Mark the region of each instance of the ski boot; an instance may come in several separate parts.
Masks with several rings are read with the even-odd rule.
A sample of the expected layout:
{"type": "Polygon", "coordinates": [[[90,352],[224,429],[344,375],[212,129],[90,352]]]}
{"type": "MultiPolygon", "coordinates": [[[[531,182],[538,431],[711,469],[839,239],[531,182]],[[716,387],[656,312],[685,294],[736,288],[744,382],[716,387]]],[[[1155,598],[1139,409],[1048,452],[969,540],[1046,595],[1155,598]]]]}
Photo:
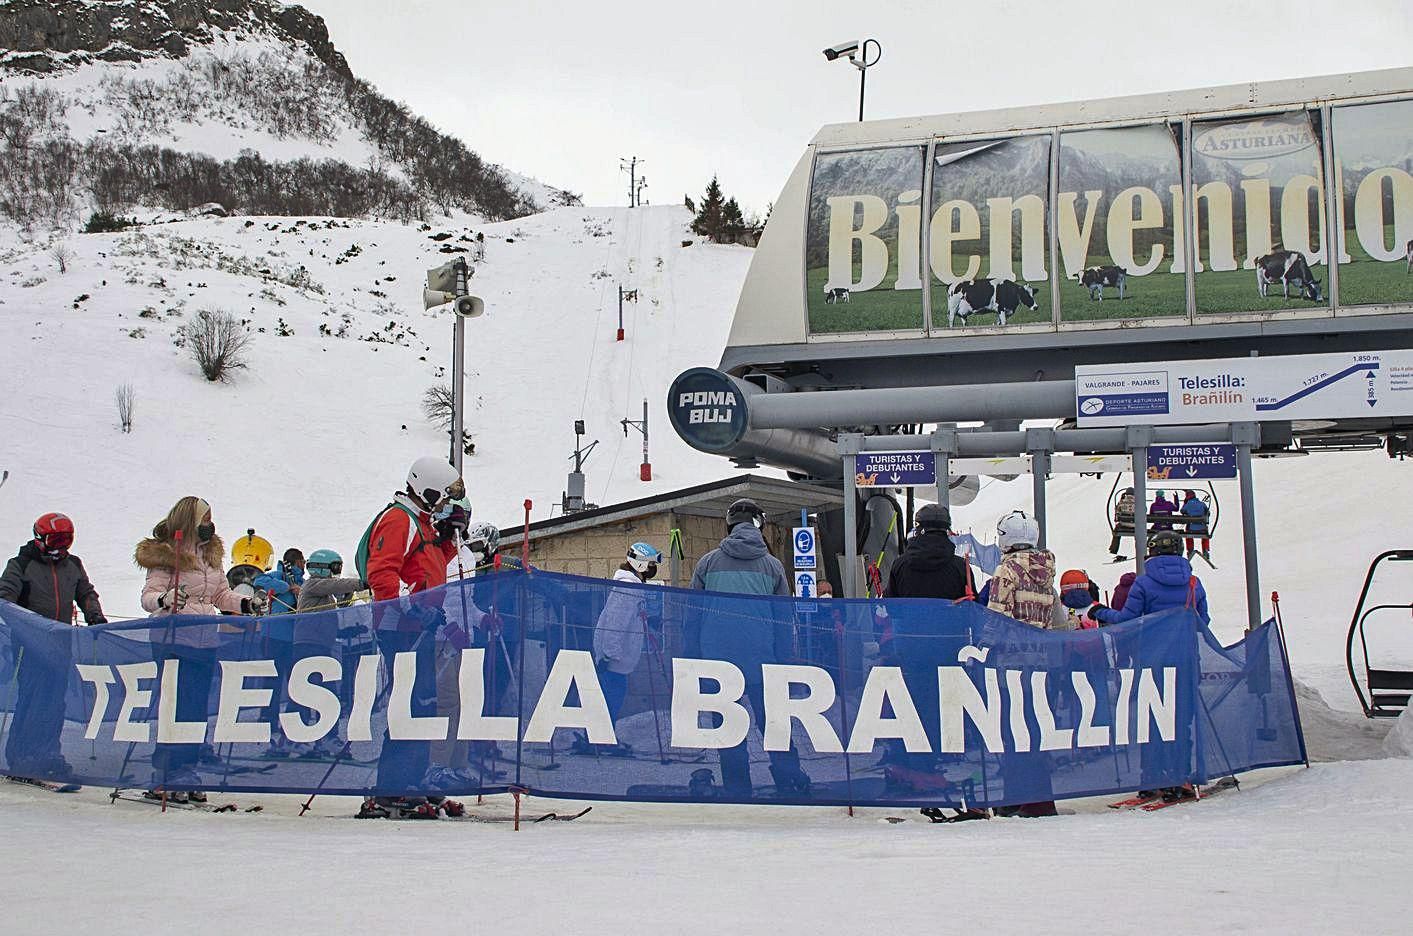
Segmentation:
{"type": "Polygon", "coordinates": [[[360,819],[381,818],[392,818],[393,813],[389,806],[379,802],[377,798],[370,797],[364,800],[356,817],[360,819]]]}
{"type": "Polygon", "coordinates": [[[437,804],[442,814],[450,818],[456,818],[463,817],[466,813],[464,804],[458,801],[450,799],[444,799],[438,804],[437,804]]]}
{"type": "Polygon", "coordinates": [[[716,786],[713,771],[708,768],[698,768],[691,773],[688,785],[688,793],[691,798],[697,800],[717,800],[720,796],[720,789],[716,786]]]}
{"type": "Polygon", "coordinates": [[[811,788],[811,781],[809,777],[798,765],[784,766],[779,767],[772,765],[770,771],[775,783],[776,795],[782,797],[805,797],[809,795],[811,788]]]}
{"type": "Polygon", "coordinates": [[[1188,783],[1180,786],[1163,788],[1160,793],[1162,800],[1166,803],[1175,803],[1196,798],[1196,793],[1192,784],[1188,783]]]}

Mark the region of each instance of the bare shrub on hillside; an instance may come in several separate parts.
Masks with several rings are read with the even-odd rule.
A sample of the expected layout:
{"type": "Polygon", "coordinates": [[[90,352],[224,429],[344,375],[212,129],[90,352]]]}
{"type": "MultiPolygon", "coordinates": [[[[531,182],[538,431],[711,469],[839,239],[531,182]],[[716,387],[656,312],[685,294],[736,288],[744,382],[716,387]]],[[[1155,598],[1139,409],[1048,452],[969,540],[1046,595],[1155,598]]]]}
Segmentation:
{"type": "Polygon", "coordinates": [[[230,313],[218,310],[201,310],[181,329],[186,344],[207,380],[213,382],[229,382],[234,370],[248,368],[246,358],[252,338],[245,326],[230,313]]]}
{"type": "Polygon", "coordinates": [[[115,400],[122,430],[125,433],[131,433],[132,429],[135,398],[135,391],[132,383],[124,383],[115,390],[115,400]]]}
{"type": "Polygon", "coordinates": [[[436,426],[443,429],[449,429],[452,423],[454,410],[454,399],[452,387],[448,385],[438,385],[428,388],[422,398],[422,407],[425,417],[436,426]]]}
{"type": "Polygon", "coordinates": [[[49,250],[49,257],[55,261],[58,266],[61,275],[67,272],[68,265],[73,257],[72,251],[65,242],[59,241],[49,250]]]}

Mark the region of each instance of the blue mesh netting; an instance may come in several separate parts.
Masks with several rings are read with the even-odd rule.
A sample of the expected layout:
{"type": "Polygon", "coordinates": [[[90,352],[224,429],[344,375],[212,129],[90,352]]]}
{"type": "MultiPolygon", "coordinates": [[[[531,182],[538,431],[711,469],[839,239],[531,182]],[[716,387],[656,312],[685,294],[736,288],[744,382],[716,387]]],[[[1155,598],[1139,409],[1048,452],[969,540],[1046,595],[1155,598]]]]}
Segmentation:
{"type": "Polygon", "coordinates": [[[517,786],[545,795],[592,799],[1000,806],[1177,784],[1304,759],[1293,688],[1275,626],[1270,623],[1232,647],[1221,647],[1190,611],[1181,608],[1111,628],[1065,633],[1036,630],[974,604],[914,600],[795,600],[709,593],[514,570],[483,576],[410,598],[295,616],[292,642],[272,640],[248,618],[177,616],[89,628],[61,626],[0,602],[0,760],[6,771],[58,777],[62,760],[81,783],[270,792],[473,794],[517,786]],[[440,622],[468,629],[469,647],[440,622]]]}

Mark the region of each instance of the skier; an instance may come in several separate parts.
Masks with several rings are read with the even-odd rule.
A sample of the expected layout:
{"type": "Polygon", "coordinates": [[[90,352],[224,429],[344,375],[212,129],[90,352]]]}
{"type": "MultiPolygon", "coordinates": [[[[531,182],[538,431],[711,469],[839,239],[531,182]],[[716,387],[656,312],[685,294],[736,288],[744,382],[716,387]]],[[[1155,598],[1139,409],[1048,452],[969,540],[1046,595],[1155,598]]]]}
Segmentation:
{"type": "Polygon", "coordinates": [[[1148,516],[1150,527],[1150,532],[1169,531],[1173,529],[1171,521],[1163,518],[1167,518],[1178,512],[1177,504],[1167,499],[1164,491],[1160,490],[1156,492],[1154,500],[1148,509],[1148,516]]]}
{"type": "Polygon", "coordinates": [[[1190,561],[1196,553],[1194,538],[1201,538],[1201,557],[1211,566],[1210,541],[1208,521],[1209,511],[1207,506],[1193,490],[1186,490],[1180,512],[1184,517],[1195,518],[1186,524],[1186,536],[1185,540],[1186,558],[1190,561]]]}
{"type": "MultiPolygon", "coordinates": [[[[1137,576],[1135,572],[1129,571],[1124,573],[1116,584],[1110,598],[1109,607],[1115,610],[1122,610],[1125,606],[1130,591],[1137,576]]],[[[1097,594],[1093,597],[1096,603],[1099,599],[1097,594]]]]}
{"type": "Polygon", "coordinates": [[[975,595],[976,591],[968,563],[965,558],[958,556],[950,536],[951,518],[948,509],[938,504],[927,504],[916,512],[915,528],[902,553],[890,568],[885,595],[891,598],[934,598],[956,600],[975,595]]]}
{"type": "Polygon", "coordinates": [[[305,570],[305,557],[300,549],[292,547],[287,549],[275,569],[255,578],[252,583],[255,589],[265,592],[270,601],[270,616],[263,624],[263,653],[275,662],[278,675],[271,701],[266,710],[266,715],[271,727],[271,742],[264,756],[272,758],[286,758],[289,754],[288,745],[279,724],[279,716],[284,708],[283,687],[287,686],[294,661],[294,623],[281,617],[293,613],[297,605],[305,570]]]}
{"type": "MultiPolygon", "coordinates": [[[[300,589],[297,601],[297,610],[300,615],[293,623],[293,659],[300,660],[313,656],[342,656],[338,638],[341,620],[335,609],[345,607],[362,588],[362,582],[358,578],[342,577],[343,563],[341,556],[332,549],[318,549],[309,555],[305,568],[308,578],[300,589]]],[[[298,756],[305,758],[329,759],[337,756],[340,749],[335,732],[331,731],[298,756]]],[[[340,690],[348,688],[349,679],[341,680],[340,690]]]]}
{"type": "Polygon", "coordinates": [[[1182,538],[1173,530],[1159,530],[1150,535],[1148,542],[1148,557],[1143,574],[1135,577],[1121,609],[1106,608],[1096,601],[1090,608],[1090,616],[1104,625],[1118,624],[1146,615],[1173,608],[1194,607],[1203,624],[1210,625],[1206,592],[1201,582],[1194,574],[1189,561],[1182,556],[1182,538]]]}
{"type": "MultiPolygon", "coordinates": [[[[175,718],[184,721],[204,721],[209,717],[208,705],[217,652],[222,641],[216,624],[178,625],[176,616],[211,616],[220,613],[263,615],[269,607],[263,592],[244,598],[231,589],[221,567],[225,549],[216,531],[209,504],[199,497],[182,497],[134,551],[135,564],[147,571],[140,604],[153,618],[165,621],[149,630],[154,653],[159,661],[180,660],[175,718]]],[[[201,753],[202,744],[157,742],[152,758],[154,786],[199,788],[202,779],[195,769],[201,753]]],[[[206,801],[205,793],[174,790],[168,795],[178,800],[206,801]]],[[[156,798],[160,794],[150,789],[146,795],[156,798]]]]}
{"type": "Polygon", "coordinates": [[[1135,512],[1135,494],[1133,488],[1126,488],[1121,494],[1114,507],[1113,528],[1109,551],[1115,558],[1113,562],[1122,561],[1125,557],[1119,555],[1122,537],[1134,535],[1135,512]]]}
{"type": "Polygon", "coordinates": [[[1060,577],[1059,590],[1061,604],[1066,610],[1068,629],[1092,629],[1098,626],[1096,622],[1089,618],[1085,613],[1092,604],[1100,600],[1100,591],[1098,587],[1083,570],[1068,570],[1060,577]]]}
{"type": "MultiPolygon", "coordinates": [[[[594,629],[593,648],[598,676],[605,695],[611,720],[616,723],[627,693],[629,676],[636,670],[641,658],[647,625],[647,598],[642,589],[612,588],[594,629]]],[[[656,577],[663,556],[659,550],[646,542],[635,542],[628,548],[625,560],[614,573],[613,581],[640,585],[656,577]]],[[[587,734],[577,733],[573,736],[575,753],[605,753],[617,755],[631,755],[631,746],[621,742],[613,748],[597,748],[589,744],[587,734]]]]}
{"type": "Polygon", "coordinates": [[[1013,510],[997,523],[997,543],[1002,551],[1003,557],[986,589],[988,607],[1021,622],[1045,629],[1070,629],[1055,587],[1055,557],[1049,550],[1038,549],[1039,528],[1037,523],[1020,510],[1013,510]]]}
{"type": "MultiPolygon", "coordinates": [[[[746,698],[763,733],[765,725],[762,664],[790,659],[791,633],[788,602],[772,602],[765,621],[742,621],[739,615],[742,603],[728,599],[705,599],[696,605],[685,624],[687,656],[727,661],[736,665],[746,677],[746,698]],[[726,613],[711,613],[716,606],[726,613]]],[[[691,589],[767,596],[790,597],[794,592],[780,561],[770,554],[762,533],[765,512],[750,499],[738,499],[726,511],[727,536],[697,562],[691,581],[691,589]]],[[[753,794],[746,740],[737,746],[719,751],[722,785],[728,798],[749,799],[753,794]]],[[[799,797],[808,795],[811,781],[799,765],[798,751],[792,742],[788,751],[769,752],[770,769],[778,794],[799,797]]],[[[719,726],[721,716],[711,716],[719,726]]]]}
{"type": "MultiPolygon", "coordinates": [[[[10,629],[16,686],[14,713],[4,755],[11,775],[64,782],[72,778],[72,768],[63,757],[61,739],[70,666],[70,634],[65,630],[14,622],[10,629]]],[[[74,524],[62,513],[46,513],[33,523],[31,538],[7,564],[0,578],[0,598],[64,625],[71,623],[73,606],[77,605],[89,625],[106,623],[97,593],[79,558],[68,553],[74,539],[74,524]]]]}
{"type": "MultiPolygon", "coordinates": [[[[950,510],[939,504],[927,504],[916,512],[913,531],[902,553],[890,568],[885,596],[889,598],[928,598],[956,602],[975,597],[976,591],[968,560],[958,555],[952,539],[950,510]]],[[[957,651],[930,608],[900,608],[896,602],[889,616],[892,636],[891,651],[901,667],[907,686],[922,711],[935,710],[939,703],[937,673],[940,657],[957,651]]],[[[887,764],[884,775],[888,784],[914,792],[947,791],[953,786],[943,772],[944,763],[931,753],[892,755],[900,762],[887,764]]],[[[940,749],[939,725],[925,724],[932,750],[940,749]]],[[[934,821],[944,821],[941,807],[926,807],[919,811],[934,821]]],[[[970,809],[961,817],[982,818],[986,813],[970,809]]]]}
{"type": "MultiPolygon", "coordinates": [[[[456,556],[457,542],[469,524],[469,513],[459,502],[465,498],[465,485],[457,470],[441,457],[427,456],[415,460],[407,475],[405,486],[374,519],[359,546],[359,570],[370,587],[375,602],[392,602],[399,598],[403,584],[408,588],[409,598],[399,606],[374,607],[379,649],[391,674],[398,652],[414,652],[416,664],[410,711],[414,717],[435,715],[435,634],[448,623],[439,596],[423,596],[447,583],[447,564],[456,556]]],[[[367,798],[358,814],[360,818],[384,818],[395,814],[421,818],[437,818],[440,811],[459,816],[464,808],[454,801],[433,799],[413,793],[428,771],[430,750],[426,741],[393,740],[385,734],[379,758],[376,785],[390,794],[367,798]]]]}
{"type": "MultiPolygon", "coordinates": [[[[1135,578],[1120,610],[1109,609],[1096,602],[1090,609],[1090,616],[1104,625],[1119,624],[1146,615],[1174,608],[1193,607],[1204,625],[1210,625],[1206,592],[1200,580],[1194,575],[1189,561],[1182,554],[1182,538],[1171,529],[1153,532],[1148,541],[1148,557],[1143,574],[1135,578]]],[[[1160,797],[1172,801],[1189,798],[1195,795],[1191,784],[1139,790],[1139,797],[1146,799],[1160,797]]],[[[1170,776],[1174,769],[1164,762],[1160,754],[1152,754],[1144,759],[1145,773],[1150,776],[1159,772],[1170,776]]]]}

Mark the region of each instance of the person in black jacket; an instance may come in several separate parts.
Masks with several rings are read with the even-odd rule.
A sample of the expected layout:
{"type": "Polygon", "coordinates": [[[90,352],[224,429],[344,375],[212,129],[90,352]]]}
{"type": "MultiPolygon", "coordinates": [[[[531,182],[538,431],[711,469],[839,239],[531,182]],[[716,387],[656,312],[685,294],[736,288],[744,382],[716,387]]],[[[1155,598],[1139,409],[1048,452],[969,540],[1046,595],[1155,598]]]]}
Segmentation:
{"type": "Polygon", "coordinates": [[[948,509],[938,504],[927,504],[915,516],[916,533],[909,538],[903,552],[890,568],[885,594],[891,598],[933,598],[955,600],[974,595],[975,590],[966,558],[957,556],[950,534],[951,519],[948,509]]]}
{"type": "MultiPolygon", "coordinates": [[[[72,775],[72,769],[62,757],[61,742],[65,705],[65,694],[71,659],[69,634],[61,630],[19,622],[11,628],[16,700],[13,720],[4,755],[11,775],[61,781],[72,775]]],[[[62,624],[70,624],[75,603],[89,625],[106,623],[97,593],[79,558],[68,553],[74,538],[74,523],[64,514],[50,513],[41,516],[33,526],[33,537],[7,565],[0,579],[0,598],[62,624]]]]}

